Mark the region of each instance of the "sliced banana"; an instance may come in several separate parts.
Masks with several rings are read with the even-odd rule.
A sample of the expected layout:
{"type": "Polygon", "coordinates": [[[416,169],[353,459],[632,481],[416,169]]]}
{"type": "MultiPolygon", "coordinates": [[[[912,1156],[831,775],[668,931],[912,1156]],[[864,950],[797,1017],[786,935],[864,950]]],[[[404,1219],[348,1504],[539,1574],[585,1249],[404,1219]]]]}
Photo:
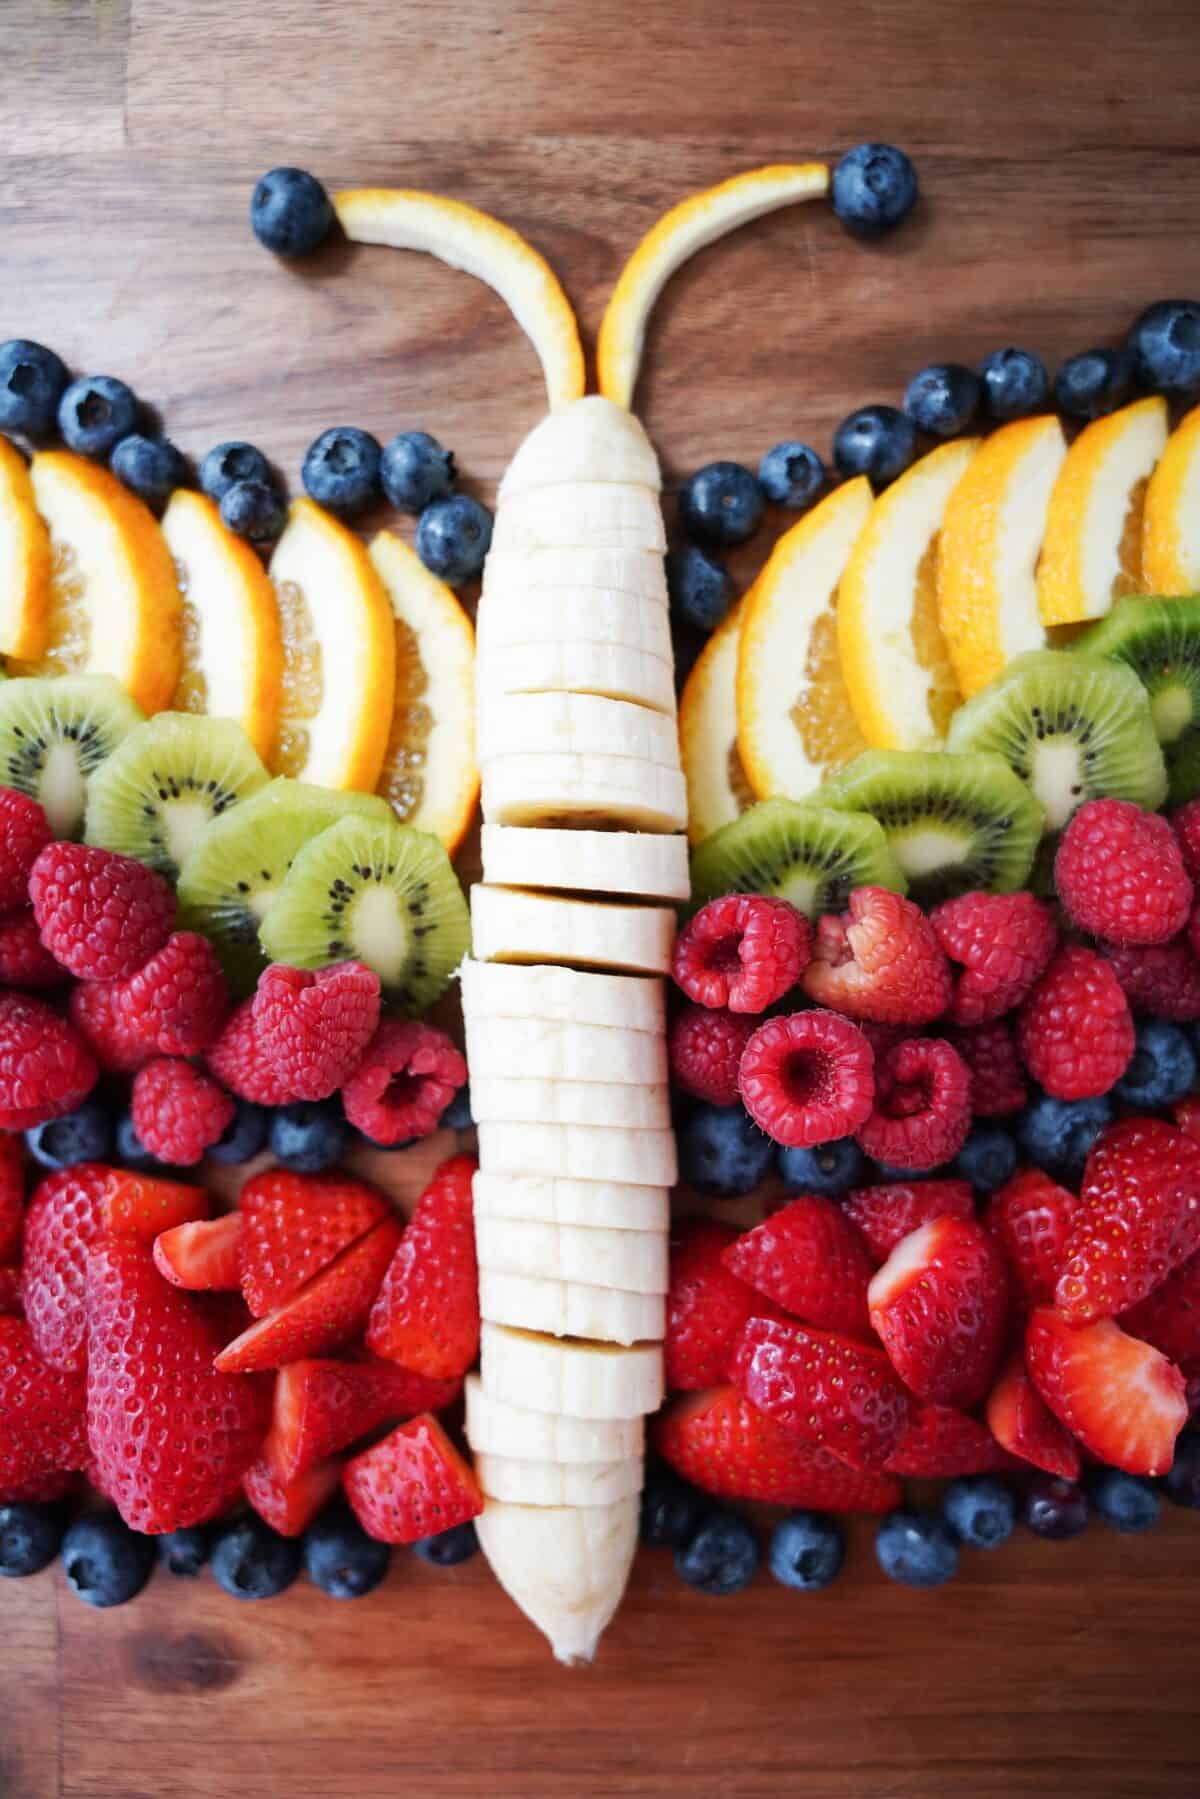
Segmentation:
{"type": "Polygon", "coordinates": [[[497,510],[491,543],[496,550],[522,552],[550,548],[608,548],[663,553],[667,545],[658,492],[651,487],[623,482],[577,482],[567,486],[529,490],[510,499],[497,510]]]}
{"type": "Polygon", "coordinates": [[[590,643],[622,646],[669,662],[671,654],[670,624],[666,608],[657,601],[610,589],[584,589],[568,586],[558,590],[542,590],[513,595],[493,591],[482,594],[477,611],[477,642],[483,661],[479,671],[481,691],[487,692],[490,673],[488,659],[495,650],[518,644],[555,643],[590,643]]]}
{"type": "Polygon", "coordinates": [[[475,1524],[480,1544],[496,1578],[527,1617],[549,1639],[555,1658],[567,1664],[592,1660],[599,1639],[620,1603],[638,1541],[639,1502],[632,1496],[608,1506],[537,1508],[490,1500],[475,1524]]]}
{"type": "Polygon", "coordinates": [[[659,490],[661,481],[657,457],[641,422],[631,413],[599,395],[591,395],[547,415],[523,441],[510,462],[498,490],[499,505],[530,489],[582,482],[632,483],[659,490]]]}
{"type": "Polygon", "coordinates": [[[668,1129],[671,1118],[669,1088],[664,1084],[644,1086],[596,1081],[565,1081],[524,1077],[482,1076],[471,1078],[471,1112],[478,1123],[515,1122],[594,1125],[641,1130],[668,1129]]]}
{"type": "Polygon", "coordinates": [[[506,1020],[464,1012],[466,1051],[473,1079],[497,1077],[511,1078],[518,1069],[522,1078],[566,1082],[618,1083],[625,1085],[664,1085],[670,1077],[665,1039],[652,1033],[547,1020],[506,1020]]]}
{"type": "Polygon", "coordinates": [[[675,721],[664,714],[631,703],[600,696],[567,694],[493,695],[485,690],[479,699],[477,723],[477,756],[481,764],[499,755],[552,752],[613,754],[637,758],[666,767],[679,767],[679,745],[675,721]]]}
{"type": "Polygon", "coordinates": [[[482,1325],[480,1379],[487,1394],[527,1409],[589,1419],[628,1419],[656,1412],[663,1398],[663,1361],[661,1344],[652,1341],[625,1347],[606,1342],[583,1342],[485,1321],[482,1325]]]}
{"type": "Polygon", "coordinates": [[[620,969],[643,974],[664,975],[670,971],[677,918],[673,908],[510,889],[478,883],[471,890],[473,949],[479,960],[534,963],[557,962],[574,966],[620,969]]]}
{"type": "Polygon", "coordinates": [[[501,1274],[480,1268],[479,1291],[481,1317],[492,1322],[566,1337],[626,1345],[661,1340],[665,1331],[665,1296],[627,1292],[594,1285],[545,1279],[535,1276],[501,1274]]]}
{"type": "Polygon", "coordinates": [[[638,599],[655,601],[665,608],[668,598],[664,559],[655,551],[596,548],[584,546],[569,549],[553,548],[519,552],[490,550],[484,567],[482,585],[484,594],[520,601],[532,593],[601,590],[624,593],[638,599]]]}
{"type": "Polygon", "coordinates": [[[553,1461],[522,1460],[476,1450],[475,1471],[481,1488],[486,1497],[501,1501],[541,1507],[586,1507],[612,1504],[640,1493],[644,1482],[644,1466],[641,1456],[616,1462],[563,1464],[553,1461]]]}
{"type": "Polygon", "coordinates": [[[653,1234],[667,1232],[670,1220],[670,1195],[667,1189],[598,1180],[584,1180],[491,1173],[480,1170],[473,1176],[474,1218],[501,1219],[515,1224],[523,1221],[553,1226],[577,1226],[590,1230],[603,1229],[620,1233],[653,1234]]]}
{"type": "Polygon", "coordinates": [[[477,1016],[497,1018],[538,1018],[661,1033],[665,1030],[665,990],[661,980],[566,969],[549,965],[526,966],[484,962],[467,957],[460,969],[463,1006],[477,1016]]]}
{"type": "Polygon", "coordinates": [[[498,694],[552,692],[588,693],[631,701],[674,716],[677,704],[671,662],[660,656],[617,644],[574,640],[565,642],[525,641],[487,650],[480,667],[480,691],[498,694]]]}
{"type": "Polygon", "coordinates": [[[496,756],[482,770],[481,790],[483,815],[491,823],[554,826],[568,819],[587,825],[608,821],[630,829],[669,832],[684,830],[687,819],[686,788],[682,771],[622,755],[579,755],[549,753],[496,756]]]}
{"type": "Polygon", "coordinates": [[[473,1451],[524,1461],[575,1464],[622,1462],[643,1456],[645,1431],[643,1419],[589,1420],[535,1411],[505,1402],[487,1391],[477,1374],[468,1375],[465,1385],[465,1432],[473,1451]]]}
{"type": "Polygon", "coordinates": [[[687,842],[683,835],[534,828],[485,824],[480,835],[484,881],[494,884],[579,892],[610,893],[666,900],[687,900],[690,890],[687,842]]]}
{"type": "Polygon", "coordinates": [[[624,1292],[662,1295],[668,1288],[668,1247],[665,1237],[643,1231],[584,1227],[496,1217],[479,1211],[475,1218],[476,1243],[479,1265],[491,1273],[530,1276],[546,1280],[577,1283],[624,1292]]]}
{"type": "Polygon", "coordinates": [[[612,1181],[658,1188],[674,1186],[679,1176],[674,1132],[666,1130],[636,1130],[598,1126],[512,1123],[508,1121],[481,1123],[477,1132],[481,1167],[489,1173],[561,1177],[576,1180],[612,1181]]]}

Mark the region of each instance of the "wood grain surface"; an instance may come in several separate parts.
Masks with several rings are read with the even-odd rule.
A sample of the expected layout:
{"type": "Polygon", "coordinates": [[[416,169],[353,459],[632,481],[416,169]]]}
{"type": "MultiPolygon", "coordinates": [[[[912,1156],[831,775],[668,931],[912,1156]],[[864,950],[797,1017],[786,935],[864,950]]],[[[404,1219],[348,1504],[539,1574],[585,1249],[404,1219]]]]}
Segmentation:
{"type": "MultiPolygon", "coordinates": [[[[328,183],[424,186],[483,204],[525,231],[561,273],[591,343],[619,264],[657,214],[688,191],[762,161],[833,155],[866,135],[902,142],[918,158],[926,200],[903,234],[871,250],[848,240],[823,206],[777,214],[700,256],[669,287],[652,326],[639,404],[673,477],[718,454],[753,460],[784,435],[827,446],[834,423],[855,404],[897,398],[908,373],[935,357],[973,361],[1001,342],[1027,342],[1050,360],[1116,336],[1148,300],[1200,288],[1197,13],[1188,1],[876,0],[841,9],[801,0],[462,0],[452,8],[377,0],[6,0],[0,6],[0,334],[44,337],[79,368],[123,375],[160,408],[167,430],[191,454],[231,434],[255,438],[294,481],[305,444],[329,423],[430,428],[450,444],[484,496],[543,405],[535,360],[494,295],[426,259],[335,244],[304,269],[280,268],[254,246],[245,213],[255,174],[282,160],[312,165],[328,183]]],[[[762,1578],[740,1598],[714,1602],[681,1588],[666,1557],[641,1554],[627,1602],[589,1673],[558,1670],[478,1562],[440,1574],[400,1554],[387,1588],[358,1605],[338,1605],[301,1586],[272,1604],[240,1607],[211,1585],[157,1582],[135,1606],[95,1615],[50,1574],[0,1591],[0,1795],[7,1799],[391,1799],[391,1795],[580,1799],[658,1795],[902,1799],[1013,1794],[1182,1799],[1200,1792],[1194,1665],[1200,1630],[1200,1519],[1176,1513],[1148,1540],[1103,1531],[1059,1547],[1024,1537],[995,1554],[967,1556],[954,1584],[926,1596],[888,1586],[874,1569],[869,1530],[855,1531],[849,1572],[827,1593],[802,1599],[762,1578]]]]}

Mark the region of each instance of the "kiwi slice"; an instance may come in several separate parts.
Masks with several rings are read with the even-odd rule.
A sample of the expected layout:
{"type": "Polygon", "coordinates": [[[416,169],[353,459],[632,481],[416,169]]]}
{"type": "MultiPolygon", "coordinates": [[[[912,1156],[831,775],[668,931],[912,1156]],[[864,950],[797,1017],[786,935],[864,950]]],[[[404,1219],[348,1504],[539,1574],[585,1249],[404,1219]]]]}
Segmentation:
{"type": "Polygon", "coordinates": [[[1041,810],[1027,788],[1000,757],[991,755],[950,756],[942,752],[876,750],[862,753],[820,789],[824,803],[868,813],[880,823],[912,897],[924,906],[972,890],[1011,891],[1021,886],[1027,876],[1042,828],[1041,810]]]}
{"type": "Polygon", "coordinates": [[[352,957],[375,969],[389,995],[410,1011],[422,1011],[440,995],[470,947],[470,923],[465,899],[444,847],[435,836],[387,819],[346,815],[301,848],[280,887],[260,931],[261,944],[272,960],[311,969],[352,957]]]}
{"type": "Polygon", "coordinates": [[[951,723],[946,746],[954,753],[988,751],[1001,755],[1031,788],[1044,813],[1046,830],[1059,831],[1082,802],[1101,796],[1125,798],[1152,810],[1160,806],[1167,792],[1166,770],[1154,727],[1148,694],[1130,667],[1094,655],[1073,651],[1032,651],[1016,658],[997,678],[958,709],[951,723]]]}
{"type": "Polygon", "coordinates": [[[1131,596],[1121,600],[1107,617],[1078,639],[1075,648],[1129,665],[1147,690],[1154,727],[1164,753],[1171,801],[1180,804],[1196,795],[1196,764],[1200,741],[1200,593],[1176,598],[1131,596]]]}
{"type": "Polygon", "coordinates": [[[732,892],[753,892],[785,897],[810,919],[843,906],[850,890],[865,883],[905,892],[905,881],[878,822],[863,814],[778,797],[760,802],[704,840],[691,857],[692,909],[712,898],[732,892]]]}
{"type": "Polygon", "coordinates": [[[174,879],[205,825],[267,783],[267,773],[241,728],[234,721],[163,711],[130,733],[89,784],[85,837],[88,843],[136,857],[174,879]]]}
{"type": "Polygon", "coordinates": [[[0,782],[30,795],[42,805],[57,837],[77,837],[82,829],[90,776],[144,720],[144,713],[113,678],[103,675],[74,675],[55,677],[19,677],[0,684],[0,782]]]}

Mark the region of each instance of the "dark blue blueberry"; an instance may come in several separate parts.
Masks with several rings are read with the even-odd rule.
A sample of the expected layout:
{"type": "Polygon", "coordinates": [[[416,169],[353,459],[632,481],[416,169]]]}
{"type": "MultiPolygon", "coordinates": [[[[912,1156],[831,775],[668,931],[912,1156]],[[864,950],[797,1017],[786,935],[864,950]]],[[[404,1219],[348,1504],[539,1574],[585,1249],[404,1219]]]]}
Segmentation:
{"type": "Polygon", "coordinates": [[[896,227],[911,211],[918,196],[917,174],[911,159],[900,148],[880,143],[863,143],[846,153],[834,169],[831,187],[834,212],[848,230],[861,237],[876,237],[896,227]]]}
{"type": "Polygon", "coordinates": [[[416,535],[416,549],[426,566],[451,586],[461,585],[480,573],[491,542],[493,515],[477,500],[465,494],[456,494],[446,499],[432,502],[420,515],[416,535]]]}
{"type": "Polygon", "coordinates": [[[1049,393],[1049,376],[1044,362],[1030,351],[1010,346],[993,351],[981,364],[978,371],[983,384],[985,406],[991,417],[999,421],[1007,421],[1039,411],[1045,406],[1049,393]]]}
{"type": "Polygon", "coordinates": [[[131,1531],[114,1509],[86,1513],[69,1526],[62,1541],[62,1562],[68,1584],[77,1597],[98,1610],[123,1605],[144,1589],[156,1564],[157,1554],[153,1538],[131,1531]]]}
{"type": "Polygon", "coordinates": [[[794,510],[802,510],[812,505],[826,483],[828,472],[822,459],[812,447],[799,441],[785,441],[776,445],[765,454],[759,465],[758,481],[770,503],[794,510]]]}
{"type": "Polygon", "coordinates": [[[841,1526],[834,1518],[817,1512],[797,1511],[784,1518],[776,1527],[770,1540],[768,1560],[771,1572],[781,1584],[802,1591],[816,1591],[830,1584],[841,1571],[845,1556],[845,1539],[841,1526]]]}
{"type": "Polygon", "coordinates": [[[301,1550],[299,1542],[279,1535],[255,1514],[249,1513],[217,1527],[211,1559],[214,1578],[224,1591],[234,1598],[245,1600],[269,1599],[285,1591],[296,1579],[301,1567],[301,1550]]]}
{"type": "Polygon", "coordinates": [[[68,370],[60,358],[46,346],[30,340],[14,339],[0,344],[0,429],[36,440],[42,440],[52,434],[56,423],[58,405],[69,380],[68,370]]]}
{"type": "Polygon", "coordinates": [[[1076,1483],[1039,1472],[1033,1479],[1025,1492],[1022,1509],[1022,1522],[1035,1534],[1053,1540],[1065,1539],[1078,1535],[1086,1529],[1089,1515],[1089,1501],[1083,1488],[1076,1483]]]}
{"type": "Polygon", "coordinates": [[[153,1172],[164,1166],[143,1146],[134,1126],[130,1112],[127,1108],[117,1116],[114,1134],[114,1146],[116,1159],[120,1165],[139,1172],[153,1172]]]}
{"type": "Polygon", "coordinates": [[[1115,1095],[1130,1106],[1143,1110],[1165,1109],[1191,1091],[1197,1075],[1197,1058],[1191,1042],[1179,1025],[1151,1019],[1137,1024],[1134,1053],[1123,1075],[1114,1088],[1115,1095]]]}
{"type": "Polygon", "coordinates": [[[974,1476],[953,1480],[945,1491],[943,1502],[944,1519],[959,1540],[968,1547],[990,1549],[1004,1543],[1013,1533],[1016,1517],[1016,1506],[1012,1491],[994,1476],[974,1476]]]}
{"type": "Polygon", "coordinates": [[[1066,1102],[1044,1094],[1034,1099],[1018,1119],[1016,1129],[1018,1143],[1030,1161],[1069,1186],[1075,1186],[1082,1175],[1086,1158],[1100,1133],[1114,1118],[1113,1102],[1106,1096],[1066,1102]]]}
{"type": "Polygon", "coordinates": [[[25,1136],[27,1145],[34,1158],[44,1167],[58,1169],[87,1161],[107,1161],[112,1153],[114,1138],[113,1118],[106,1105],[97,1097],[88,1098],[75,1112],[27,1130],[25,1136]]]}
{"type": "Polygon", "coordinates": [[[697,546],[688,545],[671,551],[666,558],[666,575],[671,613],[676,621],[705,635],[710,634],[726,615],[734,598],[735,588],[732,578],[720,562],[697,546]]]}
{"type": "Polygon", "coordinates": [[[11,1503],[0,1505],[0,1578],[22,1578],[39,1572],[55,1559],[63,1539],[63,1521],[56,1508],[32,1504],[11,1503]]]}
{"type": "Polygon", "coordinates": [[[479,1545],[474,1523],[469,1521],[437,1534],[414,1541],[411,1546],[413,1553],[426,1562],[439,1567],[455,1566],[473,1557],[478,1550],[479,1545]]]}
{"type": "Polygon", "coordinates": [[[255,185],[250,206],[250,223],[258,241],[276,255],[289,258],[307,255],[317,248],[331,229],[334,219],[333,207],[323,186],[314,176],[299,168],[282,165],[266,173],[255,185]]]}
{"type": "Polygon", "coordinates": [[[1188,1430],[1177,1439],[1172,1467],[1162,1479],[1162,1491],[1172,1503],[1190,1509],[1200,1510],[1200,1431],[1188,1430]]]}
{"type": "Polygon", "coordinates": [[[194,1578],[200,1574],[209,1561],[213,1533],[208,1526],[184,1527],[155,1538],[159,1561],[166,1571],[177,1577],[194,1578]]]}
{"type": "Polygon", "coordinates": [[[684,530],[699,543],[721,546],[739,545],[753,536],[762,520],[766,499],[763,489],[749,469],[733,461],[718,461],[705,466],[691,476],[679,492],[679,514],[684,530]]]}
{"type": "Polygon", "coordinates": [[[460,1131],[472,1129],[475,1121],[471,1112],[471,1105],[469,1085],[464,1085],[457,1092],[439,1119],[439,1128],[460,1131]]]}
{"type": "Polygon", "coordinates": [[[688,1541],[674,1550],[674,1565],[679,1577],[690,1586],[711,1596],[727,1596],[746,1588],[757,1572],[760,1561],[760,1549],[756,1534],[746,1521],[733,1512],[713,1508],[709,1511],[688,1541]]]}
{"type": "Polygon", "coordinates": [[[641,1541],[648,1546],[677,1548],[687,1543],[695,1533],[711,1503],[705,1495],[668,1469],[649,1469],[641,1496],[640,1529],[641,1541]]]}
{"type": "Polygon", "coordinates": [[[978,1193],[993,1193],[1016,1173],[1018,1161],[1017,1147],[1010,1133],[999,1125],[983,1123],[975,1126],[953,1162],[953,1173],[970,1182],[978,1193]]]}
{"type": "Polygon", "coordinates": [[[219,504],[231,487],[240,482],[255,482],[271,486],[273,481],[270,465],[261,451],[247,441],[231,440],[219,444],[206,453],[199,466],[199,480],[202,491],[219,504]]]}
{"type": "Polygon", "coordinates": [[[863,1182],[867,1169],[866,1159],[859,1145],[850,1137],[809,1149],[786,1147],[780,1149],[778,1155],[779,1174],[792,1192],[807,1192],[834,1197],[863,1182]]]}
{"type": "Polygon", "coordinates": [[[916,1181],[932,1178],[950,1177],[952,1171],[949,1164],[944,1164],[938,1167],[916,1170],[892,1165],[876,1160],[873,1164],[873,1180],[884,1183],[898,1183],[909,1185],[916,1181]]]}
{"type": "Polygon", "coordinates": [[[703,1103],[695,1108],[679,1130],[678,1139],[681,1178],[700,1192],[719,1198],[735,1198],[750,1192],[764,1179],[777,1148],[739,1104],[728,1108],[703,1103]]]}
{"type": "Polygon", "coordinates": [[[886,405],[868,405],[850,414],[837,428],[834,439],[833,454],[838,471],[846,480],[866,474],[876,489],[885,487],[910,465],[916,453],[916,430],[911,420],[901,411],[886,405]]]}
{"type": "Polygon", "coordinates": [[[1126,349],[1093,349],[1071,357],[1059,369],[1054,382],[1054,401],[1060,412],[1069,417],[1090,420],[1113,412],[1132,397],[1134,382],[1134,363],[1132,353],[1126,349]]]}
{"type": "Polygon", "coordinates": [[[283,1166],[299,1173],[318,1173],[334,1165],[344,1154],[349,1141],[349,1131],[341,1111],[340,1102],[336,1099],[316,1102],[300,1101],[274,1110],[271,1114],[268,1137],[271,1152],[283,1166]]]}
{"type": "Polygon", "coordinates": [[[256,544],[269,542],[279,537],[287,521],[287,507],[277,489],[269,483],[255,480],[238,481],[227,489],[219,503],[221,520],[230,531],[256,544]]]}
{"type": "Polygon", "coordinates": [[[878,1562],[887,1577],[901,1584],[916,1588],[933,1588],[952,1578],[958,1568],[958,1544],[955,1536],[940,1515],[900,1509],[883,1519],[878,1528],[875,1545],[878,1562]]]}
{"type": "Polygon", "coordinates": [[[909,383],[904,396],[904,410],[918,430],[939,438],[951,438],[966,430],[978,411],[982,397],[982,384],[974,371],[961,364],[934,364],[918,372],[909,383]]]}
{"type": "Polygon", "coordinates": [[[456,477],[454,453],[445,450],[433,436],[420,430],[397,434],[387,443],[382,452],[381,475],[383,490],[390,504],[401,511],[417,516],[433,501],[448,497],[454,489],[456,477]]]}
{"type": "Polygon", "coordinates": [[[336,1504],[318,1517],[305,1533],[303,1540],[304,1567],[312,1582],[329,1596],[338,1599],[355,1599],[367,1595],[383,1582],[391,1565],[390,1546],[371,1537],[347,1508],[336,1504]]]}
{"type": "Polygon", "coordinates": [[[363,512],[379,499],[382,450],[378,440],[370,433],[352,425],[328,428],[310,445],[304,456],[301,473],[304,487],[312,499],[337,515],[351,517],[363,512]]]}
{"type": "Polygon", "coordinates": [[[1200,387],[1200,303],[1192,299],[1156,302],[1141,313],[1131,329],[1128,342],[1134,357],[1138,380],[1150,390],[1176,396],[1189,395],[1200,387]]]}
{"type": "Polygon", "coordinates": [[[1108,1525],[1124,1533],[1142,1533],[1152,1528],[1158,1523],[1161,1513],[1161,1502],[1154,1484],[1150,1481],[1113,1468],[1101,1468],[1093,1472],[1087,1482],[1088,1497],[1097,1516],[1108,1525]]]}
{"type": "Polygon", "coordinates": [[[688,678],[704,647],[707,640],[703,634],[681,623],[675,623],[672,632],[675,689],[677,697],[682,694],[688,678]]]}
{"type": "Polygon", "coordinates": [[[111,455],[110,464],[112,471],[127,488],[154,509],[163,506],[176,488],[185,484],[187,471],[183,456],[176,447],[166,439],[156,439],[140,433],[134,433],[118,442],[111,455]]]}
{"type": "Polygon", "coordinates": [[[78,378],[67,387],[60,400],[58,410],[59,431],[68,448],[86,456],[106,460],[120,440],[135,431],[139,409],[136,397],[127,384],[113,377],[101,375],[78,378]]]}
{"type": "Polygon", "coordinates": [[[256,1157],[266,1146],[271,1116],[265,1107],[242,1099],[235,1099],[236,1111],[233,1119],[217,1143],[211,1146],[206,1153],[209,1157],[224,1165],[239,1165],[256,1157]]]}

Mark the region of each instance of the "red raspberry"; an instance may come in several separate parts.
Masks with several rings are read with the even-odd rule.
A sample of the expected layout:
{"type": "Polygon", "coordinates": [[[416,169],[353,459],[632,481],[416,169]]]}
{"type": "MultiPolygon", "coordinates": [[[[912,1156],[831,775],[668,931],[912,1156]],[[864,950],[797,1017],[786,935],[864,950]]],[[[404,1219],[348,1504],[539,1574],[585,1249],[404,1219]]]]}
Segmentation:
{"type": "Polygon", "coordinates": [[[858,1019],[914,1026],[928,1024],[941,1015],[951,998],[951,969],[929,922],[916,905],[901,896],[879,887],[860,887],[850,894],[847,913],[820,918],[812,960],[803,977],[804,990],[813,1001],[858,1019]]]}
{"type": "Polygon", "coordinates": [[[967,1065],[971,1076],[972,1110],[977,1117],[992,1118],[1012,1115],[1024,1107],[1028,1094],[1012,1027],[1006,1020],[998,1020],[952,1033],[951,1040],[967,1065]]]}
{"type": "Polygon", "coordinates": [[[1133,1011],[1177,1022],[1189,1022],[1200,1019],[1200,962],[1184,936],[1165,944],[1138,946],[1101,945],[1101,952],[1110,963],[1133,1011]]]}
{"type": "Polygon", "coordinates": [[[1178,841],[1167,820],[1128,801],[1101,798],[1084,804],[1069,822],[1055,857],[1055,882],[1059,898],[1072,920],[1083,930],[1117,944],[1154,944],[1167,942],[1186,926],[1192,903],[1193,889],[1178,841]]]}
{"type": "Polygon", "coordinates": [[[1178,843],[1186,870],[1193,882],[1200,881],[1200,798],[1189,802],[1173,814],[1170,821],[1178,843]]]}
{"type": "Polygon", "coordinates": [[[1020,1003],[1046,968],[1058,943],[1058,932],[1051,909],[1028,892],[1001,894],[972,892],[944,902],[930,914],[930,922],[944,952],[963,969],[957,974],[949,1015],[955,1024],[970,1026],[995,1020],[1020,1003]]]}
{"type": "Polygon", "coordinates": [[[969,1220],[975,1215],[973,1190],[968,1182],[955,1179],[932,1179],[904,1183],[894,1182],[853,1190],[845,1196],[842,1207],[865,1239],[875,1266],[882,1265],[903,1238],[939,1217],[948,1216],[969,1220]]]}
{"type": "Polygon", "coordinates": [[[140,1038],[147,1048],[166,1056],[193,1056],[216,1043],[228,1015],[230,1003],[226,979],[215,950],[207,939],[193,932],[177,932],[134,974],[115,988],[115,1014],[124,1029],[140,1038]]]}
{"type": "Polygon", "coordinates": [[[759,1014],[793,988],[811,955],[812,931],[807,919],[785,900],[758,895],[732,894],[706,903],[677,938],[672,964],[673,978],[688,997],[707,1008],[726,1007],[736,1013],[759,1014]]]}
{"type": "Polygon", "coordinates": [[[716,1105],[727,1106],[738,1103],[738,1073],[741,1056],[754,1029],[753,1020],[724,1010],[689,1004],[680,1010],[672,1022],[668,1038],[671,1081],[683,1092],[716,1105]]]}
{"type": "Polygon", "coordinates": [[[26,905],[30,872],[40,851],[53,841],[53,835],[42,807],[30,797],[14,788],[0,786],[0,911],[26,905]]]}
{"type": "Polygon", "coordinates": [[[89,1046],[105,1073],[132,1074],[154,1056],[154,1047],[144,1043],[139,1031],[126,1024],[118,1014],[117,1003],[118,983],[82,982],[72,988],[68,1001],[68,1010],[71,1021],[89,1046]]]}
{"type": "Polygon", "coordinates": [[[253,1023],[265,1054],[273,1060],[294,1099],[319,1102],[336,1092],[356,1070],[379,1022],[380,985],[379,976],[358,961],[345,961],[314,973],[275,964],[261,974],[253,1001],[253,1023]]]}
{"type": "Polygon", "coordinates": [[[743,1052],[739,1073],[739,1090],[749,1115],[776,1141],[790,1147],[810,1147],[851,1135],[869,1114],[874,1094],[873,1054],[861,1030],[833,1012],[814,1010],[768,1020],[757,1028],[743,1052]]]}
{"type": "Polygon", "coordinates": [[[253,1015],[253,998],[247,998],[234,1009],[217,1040],[205,1055],[210,1069],[227,1089],[247,1101],[266,1106],[282,1106],[292,1099],[285,1077],[279,1072],[260,1036],[253,1015]]]}
{"type": "Polygon", "coordinates": [[[1062,947],[1021,1008],[1017,1024],[1018,1050],[1029,1073],[1055,1098],[1071,1100],[1106,1094],[1123,1074],[1133,1054],[1136,1038],[1128,1004],[1112,966],[1094,951],[1078,944],[1062,947]]]}
{"type": "Polygon", "coordinates": [[[90,1049],[72,1025],[43,1002],[16,993],[0,993],[0,1130],[24,1130],[74,1111],[94,1086],[99,1070],[90,1049]]]}
{"type": "Polygon", "coordinates": [[[160,874],[129,857],[80,844],[65,842],[50,844],[38,854],[29,877],[29,893],[43,941],[61,965],[80,978],[107,980],[132,976],[167,940],[175,918],[175,894],[160,874]]]}
{"type": "Polygon", "coordinates": [[[967,1065],[950,1043],[940,1039],[916,1038],[903,1041],[877,1063],[874,1110],[857,1131],[858,1142],[868,1155],[891,1166],[918,1171],[933,1168],[952,1158],[964,1143],[971,1126],[971,1081],[967,1065]]]}
{"type": "Polygon", "coordinates": [[[132,1122],[138,1137],[148,1152],[167,1165],[188,1166],[199,1161],[208,1147],[219,1140],[233,1119],[236,1109],[234,1100],[214,1080],[184,1060],[162,1057],[151,1062],[134,1077],[131,1106],[132,1122]]]}
{"type": "Polygon", "coordinates": [[[1008,1262],[1013,1286],[1029,1307],[1053,1303],[1054,1290],[1061,1271],[1069,1227],[1079,1203],[1077,1197],[1040,1170],[1033,1167],[1018,1174],[995,1193],[987,1205],[983,1220],[1001,1247],[1008,1262]]]}
{"type": "Polygon", "coordinates": [[[466,1062],[449,1038],[439,1030],[415,1020],[384,1020],[379,1026],[355,1075],[346,1083],[342,1093],[344,1111],[349,1122],[379,1145],[389,1147],[431,1134],[448,1105],[467,1078],[466,1062]]]}
{"type": "Polygon", "coordinates": [[[20,1261],[23,1227],[24,1201],[24,1148],[21,1138],[15,1134],[1,1133],[0,1138],[0,1265],[20,1261]]]}
{"type": "Polygon", "coordinates": [[[59,984],[67,979],[67,974],[41,940],[33,910],[25,907],[0,916],[0,985],[25,989],[42,988],[59,984]]]}

